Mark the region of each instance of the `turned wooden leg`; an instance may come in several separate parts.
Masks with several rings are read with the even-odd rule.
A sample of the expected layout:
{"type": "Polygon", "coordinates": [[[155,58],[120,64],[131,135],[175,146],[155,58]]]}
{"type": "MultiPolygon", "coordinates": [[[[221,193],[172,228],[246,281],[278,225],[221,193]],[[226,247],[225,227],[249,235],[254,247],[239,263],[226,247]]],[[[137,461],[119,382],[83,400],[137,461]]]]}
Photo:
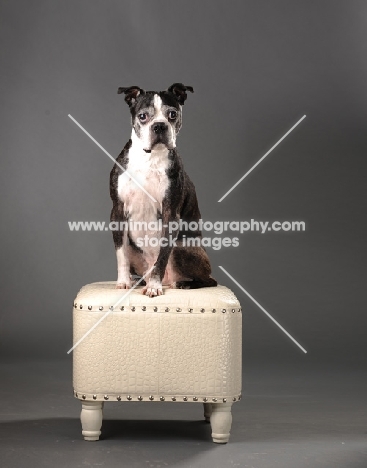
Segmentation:
{"type": "Polygon", "coordinates": [[[212,430],[212,434],[213,442],[223,444],[227,443],[229,439],[231,426],[232,422],[232,418],[231,409],[232,403],[212,403],[212,413],[210,419],[211,426],[212,430]]]}
{"type": "Polygon", "coordinates": [[[102,411],[103,407],[103,402],[89,401],[83,401],[82,404],[81,418],[82,430],[82,434],[85,440],[90,441],[98,441],[101,433],[100,429],[102,424],[103,415],[102,411]]]}
{"type": "Polygon", "coordinates": [[[204,409],[204,417],[206,422],[210,422],[210,418],[212,413],[212,407],[211,403],[203,403],[204,409]]]}

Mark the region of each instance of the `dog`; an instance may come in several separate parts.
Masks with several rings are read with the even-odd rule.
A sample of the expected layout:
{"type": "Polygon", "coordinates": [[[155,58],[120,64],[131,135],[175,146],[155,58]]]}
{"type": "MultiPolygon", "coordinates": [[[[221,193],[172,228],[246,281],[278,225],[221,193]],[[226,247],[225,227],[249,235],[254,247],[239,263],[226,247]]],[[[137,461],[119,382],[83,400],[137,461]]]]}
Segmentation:
{"type": "Polygon", "coordinates": [[[138,86],[122,87],[118,88],[118,94],[124,94],[131,113],[132,127],[131,137],[117,158],[110,175],[110,194],[113,204],[110,221],[122,227],[113,231],[113,236],[117,259],[118,275],[116,288],[129,289],[133,286],[132,275],[144,277],[145,282],[141,292],[150,297],[163,295],[163,284],[172,288],[189,289],[217,286],[217,282],[211,275],[210,261],[204,248],[200,245],[201,231],[197,225],[201,217],[194,185],[186,173],[176,147],[176,139],[182,124],[182,107],[187,98],[187,92],[193,93],[193,88],[176,82],[165,91],[145,91],[138,86]],[[132,230],[131,225],[139,226],[132,230]],[[143,237],[147,242],[142,245],[143,237]]]}

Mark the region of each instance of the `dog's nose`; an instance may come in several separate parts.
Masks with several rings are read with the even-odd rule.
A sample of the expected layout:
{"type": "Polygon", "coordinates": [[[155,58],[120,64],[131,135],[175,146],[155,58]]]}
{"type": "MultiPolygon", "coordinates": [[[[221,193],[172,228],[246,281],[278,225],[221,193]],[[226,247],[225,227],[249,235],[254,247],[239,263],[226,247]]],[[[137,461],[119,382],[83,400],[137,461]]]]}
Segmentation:
{"type": "Polygon", "coordinates": [[[164,122],[156,122],[152,127],[153,132],[156,134],[160,134],[164,133],[165,130],[166,132],[167,126],[164,122]]]}

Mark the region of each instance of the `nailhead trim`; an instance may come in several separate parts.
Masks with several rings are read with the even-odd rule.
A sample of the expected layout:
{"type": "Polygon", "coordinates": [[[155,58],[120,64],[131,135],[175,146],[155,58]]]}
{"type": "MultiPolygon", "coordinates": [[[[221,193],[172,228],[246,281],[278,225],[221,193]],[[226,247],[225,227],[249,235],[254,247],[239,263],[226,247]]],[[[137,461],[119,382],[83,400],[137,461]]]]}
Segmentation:
{"type": "MultiPolygon", "coordinates": [[[[171,401],[182,401],[186,402],[190,401],[194,402],[198,402],[199,398],[196,396],[191,397],[185,396],[177,399],[177,396],[166,397],[162,395],[158,397],[161,402],[166,401],[166,398],[170,398],[171,401]]],[[[89,397],[85,394],[80,394],[74,391],[75,397],[80,399],[85,400],[92,398],[94,400],[98,400],[98,395],[93,393],[92,397],[89,397]]],[[[218,402],[218,397],[202,397],[202,401],[206,403],[210,401],[214,403],[218,402]]],[[[233,402],[242,400],[242,393],[237,397],[233,397],[232,400],[233,402]]],[[[110,396],[107,394],[100,396],[100,398],[106,401],[110,399],[110,396]]],[[[150,401],[153,401],[157,398],[153,395],[150,395],[146,398],[150,401]]],[[[136,395],[136,399],[143,402],[144,398],[142,395],[136,395]]],[[[126,398],[129,401],[133,401],[134,397],[131,395],[127,395],[126,398]]],[[[122,395],[118,395],[115,397],[117,401],[122,401],[122,395]]],[[[221,398],[220,400],[225,403],[229,400],[226,398],[221,398]]]]}
{"type": "MultiPolygon", "coordinates": [[[[114,310],[114,306],[96,306],[99,311],[103,311],[105,307],[112,311],[114,310]]],[[[234,309],[235,308],[231,309],[232,314],[233,313],[237,312],[242,312],[242,308],[234,309]]],[[[141,308],[142,312],[150,309],[146,306],[142,306],[141,308]]],[[[183,309],[178,307],[174,310],[179,313],[183,311],[183,309]]],[[[87,307],[89,311],[93,311],[93,307],[94,306],[91,305],[87,306],[87,307]]],[[[135,306],[131,306],[131,311],[133,312],[137,311],[135,306]]],[[[158,312],[158,307],[154,305],[153,310],[154,312],[158,312]]],[[[169,307],[165,307],[163,312],[169,312],[170,308],[169,307]]],[[[194,309],[193,308],[189,308],[187,310],[189,313],[193,313],[194,309]]],[[[205,308],[198,309],[201,313],[205,313],[205,308]]],[[[81,304],[79,304],[79,308],[83,311],[84,306],[81,304]]],[[[125,306],[121,306],[119,310],[123,311],[125,310],[125,306]]],[[[227,313],[227,309],[221,309],[222,314],[223,313],[227,313]]],[[[74,302],[74,308],[76,309],[78,308],[78,304],[74,302]]],[[[214,309],[216,308],[210,309],[212,313],[216,313],[216,309],[214,309]]]]}

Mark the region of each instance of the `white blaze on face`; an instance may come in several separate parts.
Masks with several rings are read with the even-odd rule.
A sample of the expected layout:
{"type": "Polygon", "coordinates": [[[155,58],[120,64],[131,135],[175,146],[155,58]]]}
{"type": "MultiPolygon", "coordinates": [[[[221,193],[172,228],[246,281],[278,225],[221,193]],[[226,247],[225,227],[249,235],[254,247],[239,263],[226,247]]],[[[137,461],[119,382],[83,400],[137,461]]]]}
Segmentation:
{"type": "Polygon", "coordinates": [[[161,97],[157,94],[155,94],[154,97],[153,103],[155,111],[154,120],[159,121],[161,121],[166,120],[166,119],[162,111],[162,101],[161,97]]]}

